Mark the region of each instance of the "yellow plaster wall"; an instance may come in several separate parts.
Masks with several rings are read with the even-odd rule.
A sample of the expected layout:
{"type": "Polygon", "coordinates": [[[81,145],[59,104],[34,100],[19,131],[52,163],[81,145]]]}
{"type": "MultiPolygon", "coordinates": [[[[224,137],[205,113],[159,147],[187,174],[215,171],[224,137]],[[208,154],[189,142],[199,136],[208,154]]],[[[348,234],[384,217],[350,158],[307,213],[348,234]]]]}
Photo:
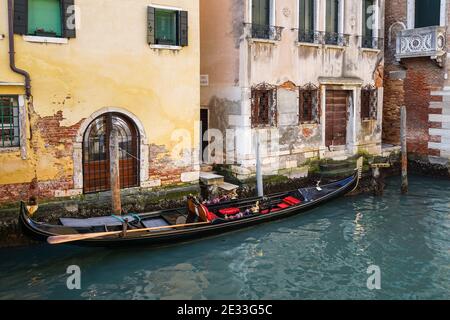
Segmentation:
{"type": "MultiPolygon", "coordinates": [[[[17,66],[26,70],[31,74],[34,112],[31,122],[43,117],[52,116],[62,110],[64,119],[60,126],[73,126],[96,111],[106,107],[122,108],[134,114],[142,122],[149,144],[166,145],[170,151],[176,142],[170,140],[174,129],[184,129],[194,134],[194,122],[199,120],[200,93],[199,88],[200,60],[199,22],[199,0],[160,0],[156,2],[141,0],[75,0],[80,9],[80,28],[75,39],[70,39],[68,44],[46,44],[26,42],[19,34],[15,36],[17,66]],[[147,7],[151,3],[179,8],[189,12],[189,46],[177,51],[151,49],[147,43],[147,7]]],[[[49,150],[40,136],[32,138],[35,142],[34,149],[29,149],[29,158],[25,161],[20,159],[20,152],[0,152],[0,184],[29,182],[34,175],[35,166],[40,180],[50,180],[73,174],[73,163],[70,157],[55,158],[59,150],[49,150]]],[[[23,82],[23,78],[9,70],[8,49],[7,0],[0,0],[0,34],[6,34],[5,40],[0,40],[0,82],[23,82]]],[[[16,94],[22,91],[19,87],[0,87],[0,94],[16,94]]]]}

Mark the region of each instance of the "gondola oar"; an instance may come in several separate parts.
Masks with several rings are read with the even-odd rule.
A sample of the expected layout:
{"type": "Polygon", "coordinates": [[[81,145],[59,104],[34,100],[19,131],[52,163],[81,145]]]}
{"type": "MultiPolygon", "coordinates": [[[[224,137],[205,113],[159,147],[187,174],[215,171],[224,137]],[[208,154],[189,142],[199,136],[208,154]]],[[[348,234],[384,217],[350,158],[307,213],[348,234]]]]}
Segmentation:
{"type": "MultiPolygon", "coordinates": [[[[116,231],[112,232],[107,232],[84,234],[78,234],[55,236],[51,236],[47,238],[47,242],[54,245],[83,240],[93,239],[103,237],[109,236],[118,235],[123,233],[123,231],[116,231]]],[[[211,222],[201,222],[199,223],[185,224],[166,226],[150,228],[129,230],[126,232],[127,234],[132,233],[142,232],[149,231],[157,231],[167,229],[178,228],[190,226],[197,226],[202,225],[211,224],[211,222]]]]}

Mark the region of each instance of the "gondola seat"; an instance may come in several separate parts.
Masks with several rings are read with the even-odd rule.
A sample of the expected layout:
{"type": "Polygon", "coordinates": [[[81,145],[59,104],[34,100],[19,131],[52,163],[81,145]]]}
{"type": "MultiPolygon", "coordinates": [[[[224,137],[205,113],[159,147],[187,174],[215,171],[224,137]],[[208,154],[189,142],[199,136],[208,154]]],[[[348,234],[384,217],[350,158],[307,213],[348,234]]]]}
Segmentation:
{"type": "Polygon", "coordinates": [[[221,209],[220,208],[219,213],[225,216],[234,215],[240,213],[240,209],[238,208],[227,208],[225,209],[221,209]]]}
{"type": "Polygon", "coordinates": [[[290,196],[283,199],[284,202],[289,204],[292,205],[297,205],[302,203],[302,201],[292,196],[290,196]]]}
{"type": "Polygon", "coordinates": [[[284,209],[285,209],[291,206],[290,204],[286,203],[281,203],[277,205],[279,207],[277,208],[284,209]]]}
{"type": "MultiPolygon", "coordinates": [[[[274,208],[270,210],[270,214],[271,213],[277,212],[283,209],[280,208],[274,208]]],[[[269,213],[269,209],[265,209],[267,210],[263,210],[262,209],[261,214],[265,215],[263,214],[267,214],[269,213]]]]}
{"type": "Polygon", "coordinates": [[[142,220],[141,222],[145,227],[146,228],[151,228],[164,227],[169,225],[169,223],[163,219],[161,218],[154,218],[152,219],[142,220]]]}

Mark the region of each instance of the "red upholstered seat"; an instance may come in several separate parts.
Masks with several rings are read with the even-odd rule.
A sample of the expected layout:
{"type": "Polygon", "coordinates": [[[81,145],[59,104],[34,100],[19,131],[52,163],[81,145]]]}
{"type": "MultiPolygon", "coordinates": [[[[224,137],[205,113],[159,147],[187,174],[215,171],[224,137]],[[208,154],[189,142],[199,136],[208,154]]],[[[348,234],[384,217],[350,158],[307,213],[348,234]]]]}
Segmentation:
{"type": "Polygon", "coordinates": [[[290,196],[290,197],[285,198],[283,201],[291,205],[297,205],[301,203],[301,200],[298,199],[294,197],[290,196]]]}
{"type": "Polygon", "coordinates": [[[223,215],[234,215],[240,213],[240,209],[238,208],[225,208],[227,209],[223,209],[219,210],[219,213],[223,215]]]}
{"type": "Polygon", "coordinates": [[[218,218],[213,212],[209,211],[207,207],[203,205],[201,205],[201,206],[204,211],[206,215],[206,217],[209,222],[213,222],[214,220],[218,218]]]}
{"type": "Polygon", "coordinates": [[[282,203],[278,204],[278,207],[281,209],[285,209],[291,206],[290,204],[285,203],[282,203]]]}

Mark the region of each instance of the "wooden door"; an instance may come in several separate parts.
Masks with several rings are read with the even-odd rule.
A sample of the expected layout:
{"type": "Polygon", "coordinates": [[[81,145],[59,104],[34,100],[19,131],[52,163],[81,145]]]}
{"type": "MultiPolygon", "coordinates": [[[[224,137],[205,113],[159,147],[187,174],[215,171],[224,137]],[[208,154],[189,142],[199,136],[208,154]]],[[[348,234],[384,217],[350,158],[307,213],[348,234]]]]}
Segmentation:
{"type": "Polygon", "coordinates": [[[84,193],[92,193],[110,190],[110,157],[109,152],[110,138],[112,127],[118,131],[120,160],[119,161],[119,171],[121,188],[137,187],[139,184],[139,161],[138,132],[131,120],[121,115],[110,113],[101,116],[93,121],[89,126],[85,133],[83,144],[83,167],[84,193]]]}
{"type": "Polygon", "coordinates": [[[349,91],[341,90],[327,90],[326,95],[326,146],[341,146],[346,145],[347,131],[347,109],[349,97],[349,91]]]}

